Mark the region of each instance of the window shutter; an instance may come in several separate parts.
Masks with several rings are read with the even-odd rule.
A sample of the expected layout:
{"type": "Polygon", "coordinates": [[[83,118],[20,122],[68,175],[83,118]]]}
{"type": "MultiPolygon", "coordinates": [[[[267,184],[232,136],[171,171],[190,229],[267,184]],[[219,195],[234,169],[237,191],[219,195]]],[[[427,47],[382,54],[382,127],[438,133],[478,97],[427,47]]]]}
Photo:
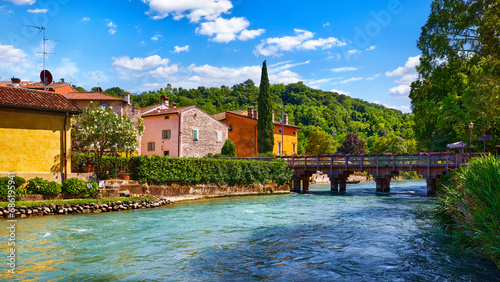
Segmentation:
{"type": "Polygon", "coordinates": [[[193,138],[194,140],[198,140],[199,136],[198,138],[198,130],[193,130],[193,138]]]}

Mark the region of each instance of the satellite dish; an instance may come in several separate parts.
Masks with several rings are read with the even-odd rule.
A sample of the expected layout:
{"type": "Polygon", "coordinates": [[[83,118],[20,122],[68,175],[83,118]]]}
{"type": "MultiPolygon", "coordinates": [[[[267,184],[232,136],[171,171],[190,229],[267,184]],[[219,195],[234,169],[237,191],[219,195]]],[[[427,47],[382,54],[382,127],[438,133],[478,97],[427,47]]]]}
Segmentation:
{"type": "Polygon", "coordinates": [[[53,78],[51,73],[47,70],[42,70],[40,74],[40,78],[42,83],[46,86],[51,84],[53,82],[53,78]]]}
{"type": "Polygon", "coordinates": [[[99,94],[100,93],[102,92],[102,88],[101,87],[97,87],[96,90],[99,94]]]}

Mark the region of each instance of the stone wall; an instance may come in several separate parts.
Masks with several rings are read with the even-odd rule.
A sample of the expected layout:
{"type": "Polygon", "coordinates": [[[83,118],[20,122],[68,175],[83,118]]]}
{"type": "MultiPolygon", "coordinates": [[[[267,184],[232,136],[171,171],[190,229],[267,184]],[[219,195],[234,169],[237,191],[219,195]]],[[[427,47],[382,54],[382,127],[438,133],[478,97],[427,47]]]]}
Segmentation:
{"type": "Polygon", "coordinates": [[[181,157],[203,157],[210,153],[213,154],[220,153],[223,145],[228,136],[228,127],[215,119],[198,108],[194,108],[182,113],[181,132],[181,157]],[[193,135],[193,130],[198,130],[198,140],[194,140],[193,135]],[[217,131],[223,134],[220,142],[217,141],[217,131]]]}

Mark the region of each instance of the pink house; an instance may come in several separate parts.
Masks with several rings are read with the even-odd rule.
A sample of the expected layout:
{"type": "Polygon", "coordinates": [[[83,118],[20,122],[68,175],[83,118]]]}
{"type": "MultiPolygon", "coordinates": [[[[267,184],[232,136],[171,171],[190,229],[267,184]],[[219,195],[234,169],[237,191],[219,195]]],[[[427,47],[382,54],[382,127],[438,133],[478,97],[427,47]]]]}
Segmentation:
{"type": "Polygon", "coordinates": [[[142,109],[142,115],[145,129],[142,136],[141,155],[154,155],[178,157],[203,157],[210,153],[213,154],[220,153],[223,145],[228,136],[228,127],[203,111],[195,106],[179,107],[178,109],[174,103],[171,108],[167,98],[164,98],[162,103],[142,109]]]}

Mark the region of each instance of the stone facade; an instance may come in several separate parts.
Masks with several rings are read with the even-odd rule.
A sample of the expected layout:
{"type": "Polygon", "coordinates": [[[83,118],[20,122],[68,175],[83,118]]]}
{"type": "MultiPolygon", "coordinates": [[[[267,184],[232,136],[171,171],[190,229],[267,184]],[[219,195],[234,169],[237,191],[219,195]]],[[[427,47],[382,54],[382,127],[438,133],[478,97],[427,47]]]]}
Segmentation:
{"type": "Polygon", "coordinates": [[[181,122],[181,157],[203,157],[210,153],[213,154],[220,153],[223,145],[228,136],[228,127],[201,110],[196,107],[182,113],[181,122]],[[198,138],[194,139],[194,131],[198,130],[198,138]],[[218,141],[218,134],[220,138],[218,141]]]}

